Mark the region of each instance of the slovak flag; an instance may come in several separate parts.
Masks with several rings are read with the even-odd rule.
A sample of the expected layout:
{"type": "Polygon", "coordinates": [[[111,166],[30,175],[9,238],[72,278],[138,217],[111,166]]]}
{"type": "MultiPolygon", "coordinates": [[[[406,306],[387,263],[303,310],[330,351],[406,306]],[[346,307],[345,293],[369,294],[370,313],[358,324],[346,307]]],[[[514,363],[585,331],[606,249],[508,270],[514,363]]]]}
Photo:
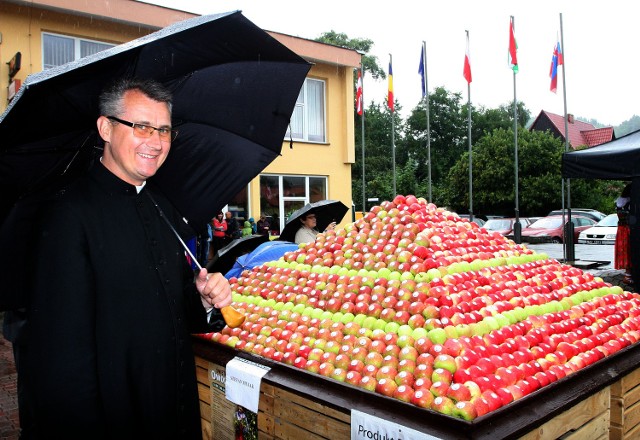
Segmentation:
{"type": "Polygon", "coordinates": [[[560,44],[558,41],[554,48],[550,69],[550,76],[551,80],[550,89],[551,92],[556,93],[557,91],[557,86],[558,66],[563,65],[563,56],[560,44]]]}
{"type": "Polygon", "coordinates": [[[363,113],[363,96],[362,81],[361,70],[358,70],[358,74],[356,95],[356,110],[358,115],[362,115],[363,113]]]}

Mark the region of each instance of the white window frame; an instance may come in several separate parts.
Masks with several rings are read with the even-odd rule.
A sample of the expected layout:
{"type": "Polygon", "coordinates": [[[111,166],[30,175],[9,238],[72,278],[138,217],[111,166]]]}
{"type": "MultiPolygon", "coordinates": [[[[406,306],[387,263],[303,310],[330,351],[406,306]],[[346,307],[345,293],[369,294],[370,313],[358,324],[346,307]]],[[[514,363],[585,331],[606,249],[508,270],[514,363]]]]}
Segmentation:
{"type": "Polygon", "coordinates": [[[45,40],[46,36],[50,36],[54,37],[61,38],[73,41],[74,51],[73,60],[69,61],[74,61],[82,58],[81,53],[81,46],[82,42],[95,43],[107,46],[109,46],[102,50],[117,46],[115,44],[97,40],[90,39],[86,38],[74,37],[67,35],[50,32],[41,32],[42,56],[42,61],[43,71],[50,68],[57,67],[57,65],[49,65],[45,64],[45,47],[46,49],[45,40]]]}
{"type": "Polygon", "coordinates": [[[291,118],[291,123],[285,135],[286,139],[292,138],[293,140],[314,143],[327,143],[326,114],[327,105],[326,92],[326,81],[313,78],[306,78],[298,96],[291,118]],[[312,116],[312,110],[309,104],[311,94],[310,87],[311,84],[322,86],[322,108],[318,110],[321,120],[312,116]],[[301,132],[296,132],[291,136],[294,122],[294,117],[297,115],[302,118],[301,125],[301,132]],[[314,135],[319,138],[313,138],[312,129],[314,123],[321,126],[321,133],[314,135]]]}
{"type": "Polygon", "coordinates": [[[279,208],[280,231],[282,231],[285,225],[287,219],[285,217],[285,201],[299,201],[303,202],[303,205],[310,203],[310,179],[312,178],[325,179],[325,193],[324,198],[327,199],[329,192],[329,181],[328,176],[318,175],[307,175],[285,174],[270,174],[265,173],[260,175],[261,178],[263,176],[268,177],[278,177],[279,202],[279,208]],[[285,177],[304,178],[305,180],[305,197],[297,196],[283,196],[284,192],[283,181],[285,177]]]}

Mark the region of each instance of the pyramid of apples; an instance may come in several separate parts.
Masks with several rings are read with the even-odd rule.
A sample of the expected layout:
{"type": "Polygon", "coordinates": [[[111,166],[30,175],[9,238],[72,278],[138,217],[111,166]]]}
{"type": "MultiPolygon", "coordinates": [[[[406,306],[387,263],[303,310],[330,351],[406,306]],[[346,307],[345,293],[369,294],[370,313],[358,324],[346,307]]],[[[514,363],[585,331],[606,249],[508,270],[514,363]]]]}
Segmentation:
{"type": "Polygon", "coordinates": [[[606,284],[602,279],[533,251],[411,194],[380,203],[355,222],[319,235],[315,242],[307,244],[277,260],[244,272],[241,277],[230,279],[236,305],[248,316],[243,325],[201,337],[435,411],[468,420],[487,414],[612,354],[640,340],[640,295],[606,284]]]}

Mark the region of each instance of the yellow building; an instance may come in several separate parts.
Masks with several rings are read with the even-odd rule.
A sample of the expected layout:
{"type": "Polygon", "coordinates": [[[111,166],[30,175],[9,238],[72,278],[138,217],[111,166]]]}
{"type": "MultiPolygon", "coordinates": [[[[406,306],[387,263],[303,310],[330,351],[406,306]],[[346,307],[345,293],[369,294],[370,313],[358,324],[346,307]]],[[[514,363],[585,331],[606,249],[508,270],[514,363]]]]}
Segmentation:
{"type": "MultiPolygon", "coordinates": [[[[351,164],[355,161],[354,144],[354,117],[353,69],[359,66],[361,56],[355,51],[274,32],[268,32],[275,38],[313,64],[301,91],[291,121],[291,127],[283,142],[282,154],[229,203],[228,208],[241,220],[250,217],[257,219],[262,212],[271,218],[273,234],[277,234],[284,225],[287,215],[307,203],[324,199],[338,199],[351,208],[351,164]]],[[[24,79],[30,74],[80,58],[148,34],[172,23],[193,17],[194,14],[131,0],[0,0],[0,112],[4,111],[10,99],[24,79]],[[21,64],[16,72],[18,57],[21,64]]],[[[352,215],[348,214],[342,222],[350,221],[352,215]]]]}

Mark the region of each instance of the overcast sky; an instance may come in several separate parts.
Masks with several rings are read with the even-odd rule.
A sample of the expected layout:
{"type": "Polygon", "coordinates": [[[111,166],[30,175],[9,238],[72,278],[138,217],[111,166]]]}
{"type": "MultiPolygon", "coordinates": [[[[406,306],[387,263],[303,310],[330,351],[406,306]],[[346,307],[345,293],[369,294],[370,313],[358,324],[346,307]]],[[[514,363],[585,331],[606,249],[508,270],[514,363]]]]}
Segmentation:
{"type": "MultiPolygon", "coordinates": [[[[550,92],[549,70],[553,48],[560,35],[560,14],[562,12],[568,112],[584,118],[594,118],[605,124],[616,125],[640,113],[640,89],[638,85],[639,59],[636,43],[640,40],[634,2],[611,0],[606,2],[578,1],[451,0],[447,1],[395,2],[327,0],[312,3],[298,0],[148,0],[148,2],[200,14],[242,10],[244,15],[261,28],[312,40],[330,29],[345,34],[350,38],[366,38],[375,41],[371,54],[377,57],[380,66],[387,71],[390,52],[393,56],[394,90],[396,99],[403,108],[401,115],[406,118],[422,97],[418,69],[422,41],[426,41],[428,65],[427,70],[429,90],[442,85],[449,91],[462,93],[464,103],[467,99],[467,84],[462,74],[465,49],[465,30],[469,30],[472,75],[471,98],[473,105],[493,108],[512,101],[514,94],[513,75],[507,64],[509,17],[514,16],[520,69],[516,81],[516,94],[535,117],[542,109],[558,114],[564,114],[562,75],[560,67],[557,94],[550,92]]],[[[366,107],[371,100],[382,103],[386,95],[387,81],[374,81],[365,76],[364,90],[366,107]]]]}

